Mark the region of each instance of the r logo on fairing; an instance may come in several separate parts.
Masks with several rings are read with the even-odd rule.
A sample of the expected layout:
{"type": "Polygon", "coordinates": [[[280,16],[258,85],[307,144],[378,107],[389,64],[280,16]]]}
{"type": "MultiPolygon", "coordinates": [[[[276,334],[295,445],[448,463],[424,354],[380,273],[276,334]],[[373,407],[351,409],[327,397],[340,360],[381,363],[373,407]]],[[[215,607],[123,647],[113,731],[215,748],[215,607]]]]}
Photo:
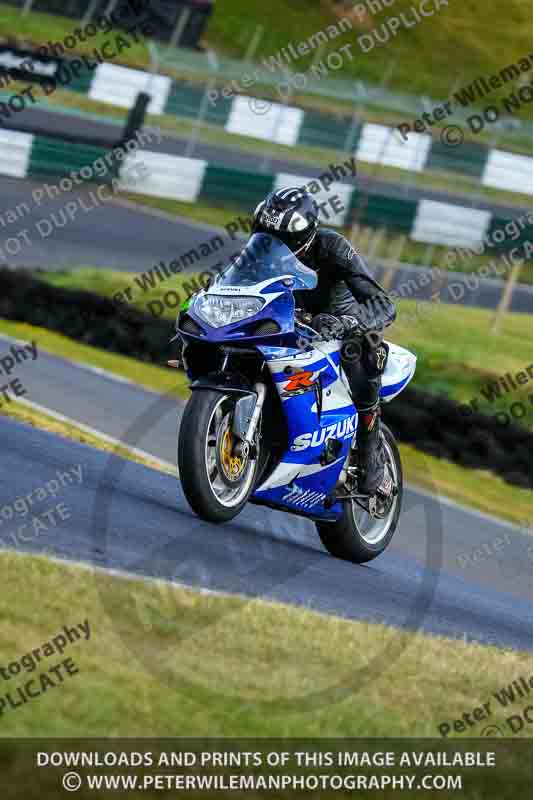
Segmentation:
{"type": "Polygon", "coordinates": [[[300,435],[295,438],[291,447],[291,451],[300,451],[308,449],[310,447],[317,447],[321,445],[329,438],[344,439],[351,437],[355,434],[355,422],[358,415],[355,415],[340,422],[312,432],[300,435]]]}
{"type": "Polygon", "coordinates": [[[283,393],[286,394],[301,393],[312,389],[315,383],[312,379],[314,372],[312,371],[303,371],[294,374],[284,386],[283,389],[283,393]]]}

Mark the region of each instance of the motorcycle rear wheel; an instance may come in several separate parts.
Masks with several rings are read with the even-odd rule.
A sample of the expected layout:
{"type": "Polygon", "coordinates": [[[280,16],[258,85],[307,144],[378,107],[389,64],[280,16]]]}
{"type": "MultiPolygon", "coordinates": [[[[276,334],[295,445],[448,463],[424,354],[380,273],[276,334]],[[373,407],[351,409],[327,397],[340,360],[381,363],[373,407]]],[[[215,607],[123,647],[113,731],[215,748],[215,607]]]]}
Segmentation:
{"type": "Polygon", "coordinates": [[[235,438],[231,432],[235,396],[212,390],[200,390],[192,393],[182,417],[178,442],[178,466],[181,483],[186,498],[195,513],[204,520],[216,523],[226,522],[238,515],[248,500],[254,487],[258,461],[258,452],[254,459],[237,457],[234,451],[235,438]]]}
{"type": "Polygon", "coordinates": [[[387,548],[396,530],[401,510],[403,494],[403,476],[400,455],[394,436],[387,426],[381,422],[381,433],[383,440],[385,461],[398,491],[384,520],[373,518],[353,501],[345,501],[342,514],[336,522],[317,522],[316,525],[321,541],[330,554],[338,558],[360,564],[373,560],[387,548]]]}

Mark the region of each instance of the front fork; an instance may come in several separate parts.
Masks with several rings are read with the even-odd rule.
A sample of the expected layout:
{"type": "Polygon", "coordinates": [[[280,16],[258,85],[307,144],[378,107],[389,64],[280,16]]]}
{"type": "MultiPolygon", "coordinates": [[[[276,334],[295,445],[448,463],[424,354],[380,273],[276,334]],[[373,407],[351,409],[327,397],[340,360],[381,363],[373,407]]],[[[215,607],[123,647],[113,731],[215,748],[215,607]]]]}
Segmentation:
{"type": "Polygon", "coordinates": [[[257,382],[254,386],[254,390],[255,394],[246,395],[237,400],[233,417],[232,432],[239,440],[239,451],[243,458],[251,457],[254,458],[256,454],[256,449],[254,440],[261,415],[266,395],[266,386],[262,383],[257,382]]]}

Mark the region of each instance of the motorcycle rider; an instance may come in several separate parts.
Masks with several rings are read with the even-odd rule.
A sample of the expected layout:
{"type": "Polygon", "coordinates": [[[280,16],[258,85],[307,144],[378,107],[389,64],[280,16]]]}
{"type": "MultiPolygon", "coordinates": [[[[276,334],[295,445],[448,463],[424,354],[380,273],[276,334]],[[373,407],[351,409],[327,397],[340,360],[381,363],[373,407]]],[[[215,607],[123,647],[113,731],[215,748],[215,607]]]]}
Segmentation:
{"type": "Polygon", "coordinates": [[[359,421],[356,438],[362,474],[358,484],[360,492],[371,495],[378,491],[388,495],[392,483],[385,477],[383,452],[379,430],[381,378],[385,368],[388,355],[388,346],[383,340],[383,329],[394,321],[396,314],[395,306],[383,288],[372,277],[365,263],[346,238],[334,230],[320,227],[318,205],[308,190],[302,187],[291,187],[271,192],[254,212],[253,233],[266,233],[279,239],[288,246],[302,263],[317,272],[318,282],[316,289],[295,293],[297,302],[305,311],[314,316],[325,312],[338,318],[341,323],[333,333],[333,338],[339,338],[339,331],[344,341],[341,353],[341,361],[349,382],[352,396],[359,413],[359,421]]]}

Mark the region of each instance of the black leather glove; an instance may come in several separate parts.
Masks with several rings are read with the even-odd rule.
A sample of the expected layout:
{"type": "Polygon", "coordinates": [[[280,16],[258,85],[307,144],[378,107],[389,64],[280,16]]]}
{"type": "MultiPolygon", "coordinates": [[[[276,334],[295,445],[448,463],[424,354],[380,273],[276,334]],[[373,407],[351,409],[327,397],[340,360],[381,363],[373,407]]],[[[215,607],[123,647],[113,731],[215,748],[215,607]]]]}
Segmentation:
{"type": "Polygon", "coordinates": [[[319,335],[323,340],[328,341],[342,339],[344,336],[345,329],[343,324],[339,318],[331,314],[322,313],[315,316],[311,322],[311,326],[319,335]]]}
{"type": "Polygon", "coordinates": [[[354,316],[350,315],[340,315],[339,320],[343,326],[343,338],[350,337],[359,334],[363,334],[365,330],[358,318],[354,316]]]}

